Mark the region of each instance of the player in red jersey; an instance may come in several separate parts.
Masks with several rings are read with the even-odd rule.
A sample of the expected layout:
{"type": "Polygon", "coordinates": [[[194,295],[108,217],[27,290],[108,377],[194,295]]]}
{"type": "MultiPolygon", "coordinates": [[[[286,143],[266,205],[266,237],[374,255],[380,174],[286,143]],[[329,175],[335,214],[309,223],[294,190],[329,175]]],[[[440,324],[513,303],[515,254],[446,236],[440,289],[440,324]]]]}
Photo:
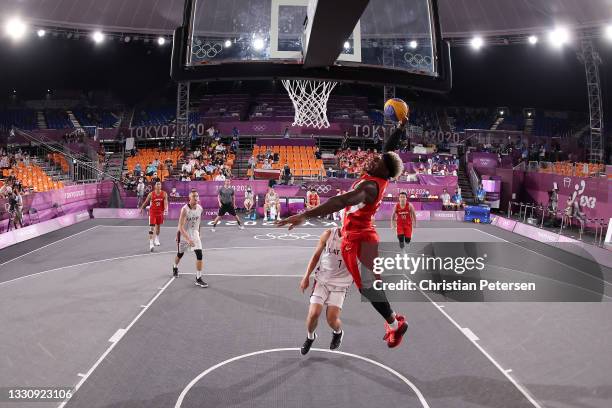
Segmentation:
{"type": "Polygon", "coordinates": [[[383,290],[374,290],[371,278],[380,279],[380,275],[376,275],[372,272],[374,260],[378,255],[378,246],[379,238],[373,223],[373,218],[383,198],[389,179],[396,178],[403,172],[404,166],[400,157],[392,151],[397,148],[408,118],[406,116],[384,145],[382,154],[374,156],[370,162],[365,166],[365,173],[353,185],[349,192],[332,197],[324,203],[312,209],[277,222],[279,226],[289,225],[289,230],[303,223],[310,218],[325,216],[344,209],[345,213],[342,234],[343,238],[341,248],[343,258],[361,294],[368,299],[385,320],[386,333],[384,338],[387,342],[388,347],[397,347],[401,342],[402,338],[408,327],[404,317],[398,314],[394,313],[383,290]],[[362,276],[359,269],[360,262],[367,270],[363,275],[366,281],[362,283],[362,276]]]}
{"type": "Polygon", "coordinates": [[[319,205],[320,205],[320,198],[314,186],[313,185],[307,193],[306,206],[306,208],[309,210],[319,205]]]}
{"type": "Polygon", "coordinates": [[[401,192],[399,195],[399,202],[395,205],[392,216],[391,227],[396,230],[397,235],[399,242],[400,248],[403,249],[407,243],[411,241],[413,227],[416,227],[416,214],[412,205],[407,201],[407,192],[401,192]]]}
{"type": "Polygon", "coordinates": [[[156,182],[154,188],[154,189],[147,197],[141,206],[140,210],[143,212],[149,202],[151,203],[149,211],[149,223],[150,227],[149,232],[149,248],[152,253],[154,250],[154,246],[160,246],[159,235],[161,226],[164,221],[164,214],[167,214],[169,206],[168,203],[168,195],[163,191],[161,182],[156,182]]]}

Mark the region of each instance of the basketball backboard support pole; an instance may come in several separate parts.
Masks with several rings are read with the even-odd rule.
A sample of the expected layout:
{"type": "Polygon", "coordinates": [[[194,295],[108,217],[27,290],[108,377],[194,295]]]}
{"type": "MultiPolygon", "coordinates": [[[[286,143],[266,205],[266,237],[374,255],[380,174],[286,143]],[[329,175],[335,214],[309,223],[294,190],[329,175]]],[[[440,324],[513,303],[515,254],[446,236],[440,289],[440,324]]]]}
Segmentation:
{"type": "Polygon", "coordinates": [[[332,66],[344,49],[344,43],[348,40],[358,23],[370,0],[314,0],[309,3],[307,19],[305,26],[302,44],[304,57],[303,62],[304,68],[332,66]],[[338,10],[343,10],[339,14],[338,10]]]}

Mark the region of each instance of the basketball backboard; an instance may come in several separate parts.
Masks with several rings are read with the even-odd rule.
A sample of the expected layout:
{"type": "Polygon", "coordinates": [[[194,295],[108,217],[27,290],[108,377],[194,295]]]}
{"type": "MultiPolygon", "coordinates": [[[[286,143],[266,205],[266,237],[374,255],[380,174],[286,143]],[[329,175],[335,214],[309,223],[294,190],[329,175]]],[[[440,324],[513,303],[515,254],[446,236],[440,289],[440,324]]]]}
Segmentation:
{"type": "Polygon", "coordinates": [[[325,19],[318,18],[318,24],[313,24],[315,8],[325,4],[332,7],[343,2],[332,0],[186,0],[183,26],[178,28],[175,33],[171,76],[178,81],[199,81],[245,79],[293,78],[318,79],[350,82],[384,84],[436,91],[449,91],[451,82],[449,47],[441,38],[436,0],[361,0],[366,8],[349,25],[354,28],[347,38],[329,40],[339,42],[340,53],[332,64],[304,69],[304,56],[307,45],[309,51],[324,46],[321,34],[316,42],[311,29],[319,34],[333,31],[334,21],[338,24],[351,13],[339,7],[330,13],[325,10],[325,19]]]}

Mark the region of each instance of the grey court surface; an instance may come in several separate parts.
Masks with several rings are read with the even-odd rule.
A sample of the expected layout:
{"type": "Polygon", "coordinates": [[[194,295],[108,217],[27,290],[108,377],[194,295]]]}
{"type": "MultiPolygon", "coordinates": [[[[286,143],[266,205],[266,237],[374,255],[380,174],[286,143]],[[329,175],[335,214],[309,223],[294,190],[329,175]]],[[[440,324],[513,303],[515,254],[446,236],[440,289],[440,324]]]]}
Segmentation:
{"type": "MultiPolygon", "coordinates": [[[[354,407],[389,406],[412,407],[612,407],[612,324],[610,303],[472,303],[446,302],[433,294],[417,294],[422,298],[394,304],[394,309],[406,315],[410,326],[402,347],[389,351],[382,339],[384,331],[380,316],[352,290],[346,301],[342,317],[346,334],[339,352],[328,351],[331,334],[322,318],[314,351],[304,358],[297,351],[305,336],[304,321],[309,299],[298,290],[298,284],[322,227],[320,223],[288,233],[259,223],[241,231],[234,226],[219,226],[214,234],[203,227],[206,280],[212,285],[207,290],[193,286],[194,254],[187,253],[181,265],[181,278],[170,278],[176,224],[162,228],[162,246],[154,253],[148,253],[146,227],[137,221],[91,220],[0,252],[0,387],[77,386],[73,399],[64,404],[59,402],[0,402],[1,407],[354,407]]],[[[462,241],[504,242],[528,263],[542,257],[563,265],[569,254],[531,241],[517,241],[514,235],[490,226],[441,222],[422,222],[413,239],[422,242],[462,241]]],[[[382,239],[392,240],[392,230],[380,229],[382,239]]]]}

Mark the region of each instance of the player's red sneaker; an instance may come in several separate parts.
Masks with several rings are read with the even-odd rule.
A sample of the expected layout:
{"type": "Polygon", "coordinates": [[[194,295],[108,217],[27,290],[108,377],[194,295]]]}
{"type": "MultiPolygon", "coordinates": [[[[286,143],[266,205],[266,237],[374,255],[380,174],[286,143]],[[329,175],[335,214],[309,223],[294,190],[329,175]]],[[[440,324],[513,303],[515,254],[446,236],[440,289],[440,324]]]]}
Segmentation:
{"type": "Polygon", "coordinates": [[[389,325],[386,321],[385,324],[386,333],[382,340],[387,340],[387,344],[389,348],[393,348],[399,346],[402,340],[404,334],[406,333],[408,326],[405,320],[405,317],[400,315],[395,315],[398,322],[398,328],[394,330],[389,325]]]}

